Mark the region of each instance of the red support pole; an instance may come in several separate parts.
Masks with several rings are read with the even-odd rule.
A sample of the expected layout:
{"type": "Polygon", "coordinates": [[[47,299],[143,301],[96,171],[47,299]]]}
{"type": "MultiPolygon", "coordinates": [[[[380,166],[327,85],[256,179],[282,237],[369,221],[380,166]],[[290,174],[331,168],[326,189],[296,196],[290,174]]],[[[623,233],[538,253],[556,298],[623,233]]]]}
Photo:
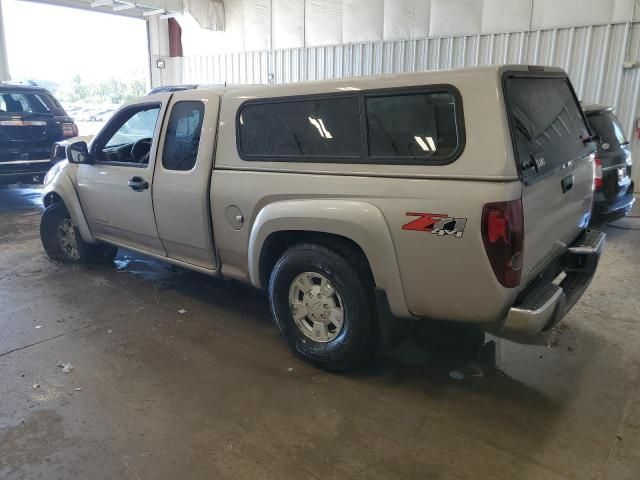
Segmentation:
{"type": "Polygon", "coordinates": [[[173,18],[168,18],[169,42],[169,49],[170,57],[183,57],[183,52],[181,38],[181,28],[178,22],[173,18]]]}

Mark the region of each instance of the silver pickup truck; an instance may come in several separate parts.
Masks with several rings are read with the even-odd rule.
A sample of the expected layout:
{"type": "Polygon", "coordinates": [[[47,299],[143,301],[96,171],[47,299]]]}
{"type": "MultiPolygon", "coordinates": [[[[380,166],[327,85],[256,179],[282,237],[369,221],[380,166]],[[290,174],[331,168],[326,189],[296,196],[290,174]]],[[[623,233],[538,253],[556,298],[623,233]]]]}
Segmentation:
{"type": "Polygon", "coordinates": [[[67,262],[112,261],[119,246],[206,274],[236,279],[268,290],[275,322],[293,350],[315,364],[330,370],[346,370],[365,358],[372,344],[412,318],[473,323],[498,334],[527,338],[553,327],[583,294],[595,271],[606,235],[587,229],[592,205],[595,145],[567,74],[556,68],[505,66],[461,70],[346,79],[286,85],[199,89],[150,95],[123,106],[89,144],[77,140],[66,147],[67,160],[58,163],[47,176],[40,234],[49,257],[67,262]]]}

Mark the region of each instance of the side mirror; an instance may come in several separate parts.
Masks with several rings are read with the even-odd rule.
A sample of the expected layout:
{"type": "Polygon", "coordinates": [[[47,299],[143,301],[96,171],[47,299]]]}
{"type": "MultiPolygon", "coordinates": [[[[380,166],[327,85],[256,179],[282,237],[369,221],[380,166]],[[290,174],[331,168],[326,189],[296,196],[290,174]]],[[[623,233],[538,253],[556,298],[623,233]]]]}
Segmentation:
{"type": "Polygon", "coordinates": [[[84,141],[77,141],[67,146],[66,151],[66,155],[69,162],[79,164],[88,164],[92,163],[90,155],[88,151],[88,144],[84,141]]]}

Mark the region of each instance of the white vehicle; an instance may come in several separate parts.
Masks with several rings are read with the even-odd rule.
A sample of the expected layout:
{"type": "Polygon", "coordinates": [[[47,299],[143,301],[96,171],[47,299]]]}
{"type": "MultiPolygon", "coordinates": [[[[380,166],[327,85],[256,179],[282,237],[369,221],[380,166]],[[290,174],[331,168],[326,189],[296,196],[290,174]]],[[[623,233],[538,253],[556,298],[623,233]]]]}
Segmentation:
{"type": "Polygon", "coordinates": [[[274,319],[293,350],[324,369],[343,370],[361,361],[376,338],[387,339],[410,319],[432,319],[472,323],[499,334],[533,335],[553,327],[581,296],[593,276],[605,238],[603,233],[588,230],[593,192],[595,146],[569,80],[562,70],[521,66],[505,66],[271,86],[186,90],[150,95],[123,106],[90,143],[76,142],[67,147],[67,158],[47,177],[41,231],[44,248],[52,258],[72,262],[110,260],[121,246],[195,271],[237,279],[268,290],[274,319]]]}

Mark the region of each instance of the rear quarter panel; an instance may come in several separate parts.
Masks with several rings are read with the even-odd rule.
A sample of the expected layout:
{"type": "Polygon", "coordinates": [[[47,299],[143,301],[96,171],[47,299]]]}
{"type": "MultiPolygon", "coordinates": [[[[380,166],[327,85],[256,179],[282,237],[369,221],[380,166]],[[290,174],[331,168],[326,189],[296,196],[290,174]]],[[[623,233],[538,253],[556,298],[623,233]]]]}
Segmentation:
{"type": "MultiPolygon", "coordinates": [[[[366,245],[360,245],[363,250],[377,252],[369,261],[375,274],[377,270],[384,271],[389,263],[397,264],[397,276],[391,279],[376,277],[376,283],[386,290],[390,298],[402,298],[404,305],[391,305],[395,315],[485,323],[499,322],[505,311],[505,307],[513,302],[516,292],[502,287],[497,281],[484,250],[480,227],[483,205],[490,199],[518,199],[522,189],[519,182],[481,182],[450,180],[416,179],[296,174],[266,172],[215,171],[212,186],[218,208],[213,208],[214,233],[224,275],[248,280],[249,240],[259,213],[267,206],[275,203],[305,199],[361,202],[382,213],[385,222],[384,230],[372,233],[377,236],[391,235],[390,251],[381,252],[366,245]],[[402,227],[419,217],[406,215],[408,212],[437,214],[467,220],[461,236],[436,234],[423,231],[406,230],[402,227]],[[226,205],[237,205],[245,218],[245,225],[239,230],[233,230],[225,217],[226,205]],[[243,194],[237,195],[240,184],[243,194]],[[376,264],[386,264],[376,269],[376,264]]],[[[297,229],[295,219],[290,219],[291,230],[297,229]]],[[[355,226],[363,222],[358,218],[350,218],[355,226]]],[[[317,231],[327,231],[318,221],[317,231]]]]}

